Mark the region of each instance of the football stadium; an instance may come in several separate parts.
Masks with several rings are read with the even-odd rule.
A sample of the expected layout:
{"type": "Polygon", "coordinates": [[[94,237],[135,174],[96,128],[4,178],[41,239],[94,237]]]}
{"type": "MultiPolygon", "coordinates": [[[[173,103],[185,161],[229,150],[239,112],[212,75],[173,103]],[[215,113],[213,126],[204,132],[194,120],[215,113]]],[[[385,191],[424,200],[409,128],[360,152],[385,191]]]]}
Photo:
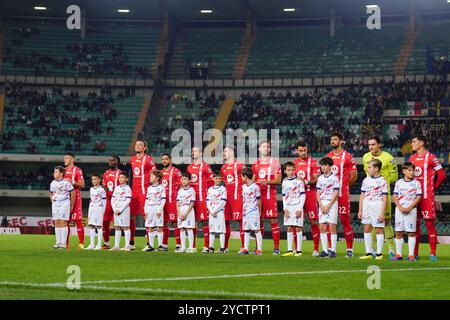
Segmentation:
{"type": "MultiPolygon", "coordinates": [[[[231,308],[226,315],[270,315],[270,300],[450,300],[450,121],[450,0],[94,0],[0,0],[0,300],[266,300],[267,309],[231,308]]],[[[186,306],[177,314],[196,314],[186,306]]]]}

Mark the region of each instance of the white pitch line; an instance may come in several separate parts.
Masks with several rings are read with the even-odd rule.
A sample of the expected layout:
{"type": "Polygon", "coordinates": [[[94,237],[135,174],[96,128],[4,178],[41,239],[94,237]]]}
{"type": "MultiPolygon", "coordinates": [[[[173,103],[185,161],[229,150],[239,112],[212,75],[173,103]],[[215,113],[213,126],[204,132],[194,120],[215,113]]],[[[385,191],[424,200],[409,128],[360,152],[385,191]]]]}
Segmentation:
{"type": "MultiPolygon", "coordinates": [[[[121,291],[124,292],[151,293],[161,294],[163,293],[184,295],[187,296],[203,296],[226,297],[235,298],[239,297],[250,298],[268,299],[297,300],[346,300],[348,299],[343,299],[331,297],[297,296],[269,294],[246,292],[209,291],[181,290],[172,289],[146,288],[120,287],[94,286],[81,286],[82,290],[88,289],[92,290],[112,292],[116,293],[121,291]]],[[[51,287],[56,288],[65,288],[65,284],[47,283],[26,283],[6,281],[0,283],[0,285],[9,286],[18,286],[32,288],[47,288],[51,287]]],[[[76,292],[77,290],[70,290],[76,292]]]]}
{"type": "MultiPolygon", "coordinates": [[[[330,270],[308,271],[279,272],[265,273],[234,274],[201,276],[182,277],[162,278],[151,278],[129,279],[101,280],[87,281],[81,282],[82,285],[89,284],[99,284],[122,283],[145,282],[174,281],[187,281],[194,280],[217,279],[239,278],[252,277],[284,276],[291,275],[307,275],[341,273],[367,273],[367,269],[354,269],[352,270],[330,270]]],[[[438,267],[434,268],[408,268],[386,269],[380,269],[381,272],[389,272],[420,271],[449,270],[450,270],[450,267],[438,267]]]]}

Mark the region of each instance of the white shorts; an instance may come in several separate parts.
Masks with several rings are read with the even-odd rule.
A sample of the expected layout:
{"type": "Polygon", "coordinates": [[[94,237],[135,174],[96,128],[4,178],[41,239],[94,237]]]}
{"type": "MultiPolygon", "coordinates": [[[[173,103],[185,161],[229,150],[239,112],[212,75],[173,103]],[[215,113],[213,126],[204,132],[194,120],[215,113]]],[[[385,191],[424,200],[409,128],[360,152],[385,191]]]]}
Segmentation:
{"type": "Polygon", "coordinates": [[[243,230],[246,231],[256,231],[260,230],[260,214],[258,213],[252,213],[243,216],[243,230]]]}
{"type": "Polygon", "coordinates": [[[216,217],[213,217],[210,213],[209,218],[209,232],[212,233],[225,233],[225,217],[224,210],[223,210],[219,212],[218,212],[216,217]]]}
{"type": "Polygon", "coordinates": [[[164,214],[162,210],[161,213],[160,217],[157,216],[156,211],[159,206],[149,206],[145,208],[146,212],[145,228],[146,227],[151,227],[149,228],[159,227],[163,227],[164,225],[164,214]]]}
{"type": "Polygon", "coordinates": [[[70,202],[65,203],[61,203],[53,202],[52,205],[52,220],[62,220],[69,221],[70,215],[70,202]]]}
{"type": "Polygon", "coordinates": [[[114,214],[114,226],[117,227],[130,227],[130,209],[131,208],[127,207],[119,215],[114,214]]]}
{"type": "Polygon", "coordinates": [[[303,217],[304,213],[302,209],[299,205],[295,206],[287,206],[283,209],[288,211],[289,213],[289,218],[285,213],[284,218],[284,225],[287,226],[292,226],[303,227],[303,217]],[[302,211],[302,216],[298,218],[296,216],[296,212],[298,211],[302,211]]]}
{"type": "Polygon", "coordinates": [[[105,208],[103,207],[89,207],[88,216],[88,225],[98,226],[102,226],[103,224],[103,219],[105,208]]]}
{"type": "MultiPolygon", "coordinates": [[[[319,224],[326,224],[328,223],[337,224],[338,210],[338,201],[336,200],[331,207],[328,213],[329,214],[324,214],[319,207],[319,224]]],[[[322,199],[322,203],[325,207],[331,201],[323,200],[322,199]]]]}
{"type": "MultiPolygon", "coordinates": [[[[195,227],[195,211],[193,207],[190,212],[184,221],[179,218],[181,217],[178,217],[177,227],[181,229],[182,228],[190,229],[194,229],[195,227]]],[[[183,214],[185,213],[188,206],[184,207],[181,207],[180,209],[180,213],[183,214]]]]}
{"type": "Polygon", "coordinates": [[[401,213],[399,209],[397,207],[395,210],[395,231],[398,232],[402,231],[409,232],[416,232],[417,213],[417,209],[416,208],[412,209],[410,213],[406,214],[401,213]]]}
{"type": "Polygon", "coordinates": [[[380,221],[379,218],[381,214],[382,205],[382,201],[369,201],[365,200],[363,203],[362,216],[362,224],[366,225],[370,225],[375,228],[383,228],[386,226],[385,225],[384,221],[380,221]]]}

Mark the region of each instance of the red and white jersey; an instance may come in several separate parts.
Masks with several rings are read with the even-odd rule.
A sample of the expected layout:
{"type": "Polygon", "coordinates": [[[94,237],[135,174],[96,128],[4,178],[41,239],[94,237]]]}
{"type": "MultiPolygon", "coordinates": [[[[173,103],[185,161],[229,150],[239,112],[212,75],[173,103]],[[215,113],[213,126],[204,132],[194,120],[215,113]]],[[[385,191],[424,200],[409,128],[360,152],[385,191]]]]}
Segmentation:
{"type": "Polygon", "coordinates": [[[115,188],[111,201],[111,205],[114,211],[117,210],[120,212],[124,211],[129,205],[131,201],[132,193],[131,189],[128,185],[124,184],[126,185],[119,185],[115,188]]]}
{"type": "Polygon", "coordinates": [[[380,175],[381,176],[375,177],[368,176],[362,181],[361,192],[363,194],[364,200],[375,201],[382,201],[384,195],[388,195],[388,184],[384,177],[380,175]]]}
{"type": "Polygon", "coordinates": [[[285,178],[282,184],[283,206],[296,206],[300,204],[304,203],[305,193],[305,186],[304,182],[300,181],[295,177],[291,178],[285,178]]]}
{"type": "Polygon", "coordinates": [[[245,184],[244,183],[242,192],[243,204],[243,216],[246,216],[250,214],[259,214],[259,211],[258,202],[261,197],[261,192],[259,186],[255,183],[253,183],[249,185],[245,184]]]}
{"type": "Polygon", "coordinates": [[[106,190],[106,194],[107,198],[111,199],[114,190],[119,184],[119,176],[122,170],[118,169],[113,170],[111,169],[107,169],[103,175],[102,184],[106,190]]]}
{"type": "Polygon", "coordinates": [[[333,159],[332,173],[338,177],[340,185],[339,196],[341,196],[344,194],[348,194],[350,190],[349,181],[349,176],[350,172],[357,171],[356,163],[351,155],[347,151],[343,150],[336,154],[331,150],[326,156],[333,159]]]}
{"type": "Polygon", "coordinates": [[[54,180],[51,182],[49,191],[52,193],[52,201],[59,204],[70,202],[70,194],[74,189],[71,183],[66,180],[62,179],[60,180],[54,180]]]}
{"type": "Polygon", "coordinates": [[[421,185],[419,181],[415,179],[407,181],[403,178],[398,180],[395,184],[394,190],[393,194],[397,196],[398,201],[401,206],[405,208],[410,206],[415,200],[418,196],[422,196],[422,189],[421,185]]]}
{"type": "Polygon", "coordinates": [[[188,206],[192,203],[196,201],[196,193],[193,187],[186,188],[182,187],[178,190],[177,199],[177,201],[180,208],[183,207],[188,206]]]}
{"type": "Polygon", "coordinates": [[[146,154],[144,154],[140,159],[136,156],[131,157],[130,161],[133,175],[132,186],[132,191],[134,195],[145,195],[148,188],[150,184],[150,176],[151,172],[157,170],[156,164],[154,162],[152,157],[146,154]]]}
{"type": "Polygon", "coordinates": [[[258,159],[252,166],[253,173],[255,177],[255,181],[260,188],[261,194],[268,199],[272,198],[276,199],[276,195],[277,189],[276,185],[271,185],[261,184],[257,181],[264,180],[271,180],[275,179],[275,175],[281,175],[281,166],[279,160],[275,158],[269,157],[265,159],[258,159]]]}
{"type": "MultiPolygon", "coordinates": [[[[81,169],[79,167],[75,166],[70,166],[72,167],[68,167],[64,168],[66,169],[64,176],[64,179],[68,180],[72,184],[80,182],[84,180],[83,173],[81,169]]],[[[76,199],[81,199],[81,189],[78,187],[74,187],[76,199]]]]}
{"type": "Polygon", "coordinates": [[[222,185],[220,186],[213,186],[208,189],[206,201],[207,201],[207,207],[210,212],[219,212],[224,210],[227,199],[227,192],[226,188],[222,185]]]}
{"type": "Polygon", "coordinates": [[[191,174],[191,185],[194,189],[196,193],[197,197],[196,201],[205,201],[208,188],[213,184],[212,176],[213,178],[213,172],[209,164],[203,161],[199,164],[191,163],[187,168],[187,172],[191,174]]]}
{"type": "Polygon", "coordinates": [[[241,170],[245,165],[237,160],[230,164],[226,163],[222,166],[220,171],[227,190],[227,194],[229,199],[236,200],[241,197],[242,191],[242,183],[241,170]]]}
{"type": "Polygon", "coordinates": [[[161,180],[161,184],[165,187],[166,191],[167,202],[169,203],[176,202],[177,194],[181,184],[181,179],[182,175],[181,170],[171,165],[166,168],[162,168],[161,172],[163,176],[161,180]]]}
{"type": "Polygon", "coordinates": [[[339,179],[332,173],[327,176],[323,174],[319,177],[317,181],[316,188],[319,191],[320,195],[320,199],[321,201],[325,200],[327,201],[331,201],[334,195],[335,191],[340,189],[340,186],[339,179]]]}
{"type": "Polygon", "coordinates": [[[435,180],[435,173],[442,168],[441,164],[436,156],[428,151],[427,151],[420,155],[416,153],[410,156],[409,161],[413,163],[415,167],[414,175],[417,180],[421,183],[423,195],[423,200],[434,196],[435,192],[434,188],[435,180]]]}
{"type": "Polygon", "coordinates": [[[106,204],[106,193],[105,189],[100,186],[96,187],[91,187],[90,190],[90,198],[89,207],[92,208],[105,208],[106,204]]]}
{"type": "Polygon", "coordinates": [[[164,186],[161,184],[157,184],[159,185],[150,185],[147,190],[146,203],[146,205],[157,206],[162,204],[166,199],[166,194],[164,186]]]}
{"type": "MultiPolygon", "coordinates": [[[[314,175],[320,175],[321,173],[320,166],[316,160],[313,157],[309,156],[305,159],[298,158],[293,161],[296,167],[295,172],[296,176],[308,181],[310,181],[314,179],[314,175]]],[[[315,192],[315,186],[307,185],[306,187],[306,191],[311,191],[315,192]]]]}

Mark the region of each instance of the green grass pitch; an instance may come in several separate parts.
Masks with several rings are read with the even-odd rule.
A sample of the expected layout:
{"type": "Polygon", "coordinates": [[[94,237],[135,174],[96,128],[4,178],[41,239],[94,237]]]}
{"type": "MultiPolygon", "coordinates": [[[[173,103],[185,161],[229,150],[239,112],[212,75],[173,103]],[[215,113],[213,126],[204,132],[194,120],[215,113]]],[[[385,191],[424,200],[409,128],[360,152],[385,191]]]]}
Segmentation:
{"type": "MultiPolygon", "coordinates": [[[[363,252],[363,243],[355,243],[355,259],[344,259],[345,242],[338,243],[338,259],[322,259],[311,257],[312,241],[304,241],[303,256],[285,258],[271,255],[272,239],[264,240],[265,251],[262,256],[240,256],[236,254],[239,247],[239,240],[231,240],[230,253],[226,255],[212,254],[174,254],[172,245],[170,252],[140,252],[144,244],[144,237],[137,238],[137,250],[133,252],[85,251],[75,249],[78,238],[72,237],[70,250],[55,250],[51,248],[54,242],[54,236],[34,235],[2,235],[0,239],[0,299],[389,299],[450,299],[450,245],[438,245],[439,262],[428,261],[429,246],[425,243],[421,247],[421,258],[418,262],[361,260],[357,259],[363,252]],[[66,272],[69,265],[76,265],[80,267],[81,289],[69,290],[65,284],[71,275],[66,272]],[[376,264],[380,269],[380,289],[367,289],[368,278],[374,274],[367,274],[367,267],[376,264]]],[[[281,241],[282,251],[286,246],[285,241],[281,241]]],[[[198,247],[202,244],[203,239],[199,239],[198,247]]]]}

